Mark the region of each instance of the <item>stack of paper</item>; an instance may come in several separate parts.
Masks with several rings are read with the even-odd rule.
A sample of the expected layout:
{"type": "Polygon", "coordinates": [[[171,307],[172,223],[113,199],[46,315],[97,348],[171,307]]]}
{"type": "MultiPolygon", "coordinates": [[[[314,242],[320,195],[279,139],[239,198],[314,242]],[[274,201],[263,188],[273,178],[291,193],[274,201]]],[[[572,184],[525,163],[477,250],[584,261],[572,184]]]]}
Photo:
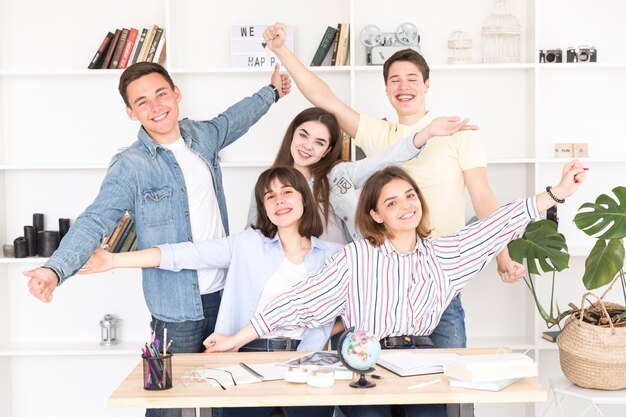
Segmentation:
{"type": "Polygon", "coordinates": [[[407,350],[398,352],[382,353],[381,354],[377,363],[387,369],[401,376],[407,376],[438,373],[443,372],[444,364],[451,361],[457,360],[460,356],[456,354],[440,354],[418,353],[414,350],[407,350]]]}
{"type": "Polygon", "coordinates": [[[501,354],[473,355],[460,356],[457,360],[446,363],[444,367],[444,374],[459,381],[454,383],[451,379],[450,384],[454,386],[461,386],[469,388],[495,390],[499,390],[521,378],[528,377],[537,376],[537,364],[529,357],[521,353],[505,353],[501,354]]]}

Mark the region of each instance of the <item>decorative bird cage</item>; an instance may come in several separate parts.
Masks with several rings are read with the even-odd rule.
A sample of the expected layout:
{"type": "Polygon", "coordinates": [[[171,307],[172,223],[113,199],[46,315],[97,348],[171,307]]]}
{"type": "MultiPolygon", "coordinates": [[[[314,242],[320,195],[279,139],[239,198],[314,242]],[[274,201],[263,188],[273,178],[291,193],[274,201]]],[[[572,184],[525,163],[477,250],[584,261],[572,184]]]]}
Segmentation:
{"type": "Polygon", "coordinates": [[[472,61],[472,39],[466,32],[460,31],[453,31],[448,40],[448,64],[470,64],[472,61]]]}
{"type": "Polygon", "coordinates": [[[495,5],[494,12],[485,19],[482,29],[482,33],[483,63],[516,63],[520,62],[520,44],[521,26],[518,19],[510,13],[507,0],[496,0],[495,5]]]}

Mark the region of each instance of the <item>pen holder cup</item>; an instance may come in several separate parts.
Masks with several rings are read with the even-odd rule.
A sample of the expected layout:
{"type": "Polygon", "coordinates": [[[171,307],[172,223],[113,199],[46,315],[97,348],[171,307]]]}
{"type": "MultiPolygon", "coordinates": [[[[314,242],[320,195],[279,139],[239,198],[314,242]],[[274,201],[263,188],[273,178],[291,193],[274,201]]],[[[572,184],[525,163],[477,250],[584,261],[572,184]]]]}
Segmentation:
{"type": "Polygon", "coordinates": [[[169,353],[163,356],[152,356],[148,357],[142,354],[143,370],[143,386],[145,390],[164,390],[172,388],[172,354],[169,353]]]}

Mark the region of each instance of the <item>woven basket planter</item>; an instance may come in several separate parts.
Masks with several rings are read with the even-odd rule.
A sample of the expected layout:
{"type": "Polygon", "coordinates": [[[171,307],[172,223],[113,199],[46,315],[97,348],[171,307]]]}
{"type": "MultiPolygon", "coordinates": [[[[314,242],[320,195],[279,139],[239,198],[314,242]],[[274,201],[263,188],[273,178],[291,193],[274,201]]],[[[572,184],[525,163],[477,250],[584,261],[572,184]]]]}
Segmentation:
{"type": "MultiPolygon", "coordinates": [[[[584,301],[580,311],[574,314],[569,318],[557,339],[559,350],[561,368],[566,377],[575,384],[582,387],[606,390],[618,390],[626,388],[626,327],[614,327],[612,323],[607,327],[596,326],[585,322],[580,318],[584,315],[584,301]]],[[[604,302],[598,297],[598,302],[594,303],[593,307],[601,309],[607,316],[606,307],[623,307],[616,304],[604,302]]],[[[590,292],[585,295],[594,295],[590,292]]]]}

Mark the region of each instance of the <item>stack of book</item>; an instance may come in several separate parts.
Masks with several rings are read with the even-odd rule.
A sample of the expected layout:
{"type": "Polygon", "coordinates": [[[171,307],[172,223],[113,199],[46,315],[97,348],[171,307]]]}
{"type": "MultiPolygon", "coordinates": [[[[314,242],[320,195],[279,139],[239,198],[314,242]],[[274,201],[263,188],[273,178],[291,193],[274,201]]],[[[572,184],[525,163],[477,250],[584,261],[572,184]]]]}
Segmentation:
{"type": "Polygon", "coordinates": [[[349,54],[349,43],[350,34],[349,23],[339,23],[337,28],[328,26],[322,38],[310,65],[313,66],[321,66],[329,52],[332,50],[332,54],[330,60],[330,65],[335,66],[342,66],[347,65],[349,54]]]}
{"type": "Polygon", "coordinates": [[[152,24],[151,28],[144,28],[140,31],[134,28],[129,28],[116,29],[112,32],[108,32],[88,65],[88,69],[124,69],[129,65],[139,62],[156,62],[164,66],[166,58],[165,36],[164,29],[152,24]]]}
{"type": "Polygon", "coordinates": [[[494,391],[498,391],[514,383],[522,378],[528,377],[537,376],[537,364],[531,358],[524,354],[520,353],[503,353],[501,354],[471,355],[464,355],[453,361],[444,364],[444,374],[450,377],[450,385],[457,387],[494,391]]]}
{"type": "Polygon", "coordinates": [[[134,222],[130,215],[125,214],[120,221],[112,233],[105,239],[103,243],[109,252],[116,253],[132,251],[137,250],[136,231],[134,222]]]}

